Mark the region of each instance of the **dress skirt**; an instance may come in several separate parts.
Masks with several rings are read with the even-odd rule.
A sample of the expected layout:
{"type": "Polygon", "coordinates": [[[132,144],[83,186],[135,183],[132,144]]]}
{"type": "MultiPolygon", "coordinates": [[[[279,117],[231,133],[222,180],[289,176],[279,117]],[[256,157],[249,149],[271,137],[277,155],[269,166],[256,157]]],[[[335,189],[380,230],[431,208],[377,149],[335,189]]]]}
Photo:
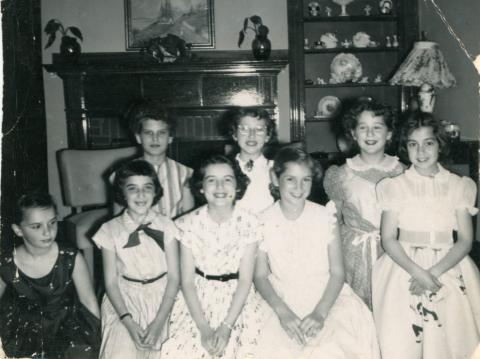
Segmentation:
{"type": "MultiPolygon", "coordinates": [[[[477,268],[468,255],[457,265],[441,275],[438,279],[444,286],[436,293],[427,292],[420,296],[411,295],[409,289],[411,276],[392,260],[388,255],[384,254],[376,263],[373,273],[373,297],[374,319],[376,324],[382,357],[390,359],[452,359],[469,358],[480,341],[480,276],[477,268]]],[[[453,240],[450,233],[438,232],[444,234],[439,235],[433,240],[426,238],[426,234],[411,232],[407,234],[401,231],[400,243],[409,257],[424,269],[428,269],[444,257],[453,245],[453,240]]]]}
{"type": "MultiPolygon", "coordinates": [[[[127,329],[123,324],[106,294],[103,300],[101,309],[102,315],[102,334],[103,338],[100,353],[100,358],[107,359],[124,359],[128,358],[137,359],[146,359],[161,358],[161,350],[162,344],[168,337],[168,320],[155,346],[155,350],[146,351],[137,349],[127,329]]],[[[156,316],[162,301],[167,282],[167,275],[152,283],[143,284],[126,280],[127,279],[119,278],[119,286],[128,312],[132,314],[132,318],[143,329],[147,328],[156,316]]]]}

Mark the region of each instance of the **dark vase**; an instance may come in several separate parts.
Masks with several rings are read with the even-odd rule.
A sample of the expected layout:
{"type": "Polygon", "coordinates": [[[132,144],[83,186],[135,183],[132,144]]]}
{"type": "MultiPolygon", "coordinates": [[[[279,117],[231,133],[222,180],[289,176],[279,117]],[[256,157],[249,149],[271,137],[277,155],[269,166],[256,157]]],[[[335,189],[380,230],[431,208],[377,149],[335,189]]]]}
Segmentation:
{"type": "Polygon", "coordinates": [[[265,36],[263,36],[257,35],[253,41],[252,44],[252,49],[255,59],[260,60],[268,60],[271,52],[271,43],[269,39],[265,36]]]}
{"type": "Polygon", "coordinates": [[[76,38],[69,36],[63,36],[61,41],[60,48],[60,53],[61,55],[64,59],[65,60],[69,62],[73,62],[77,61],[79,56],[81,52],[81,48],[76,38]]]}

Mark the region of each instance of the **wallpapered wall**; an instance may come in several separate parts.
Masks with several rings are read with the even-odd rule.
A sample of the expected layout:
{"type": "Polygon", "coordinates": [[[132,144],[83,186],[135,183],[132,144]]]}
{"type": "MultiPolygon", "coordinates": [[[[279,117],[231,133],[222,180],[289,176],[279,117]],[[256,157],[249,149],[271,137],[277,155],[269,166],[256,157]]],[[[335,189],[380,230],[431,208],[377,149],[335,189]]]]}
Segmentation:
{"type": "MultiPolygon", "coordinates": [[[[49,0],[42,2],[42,28],[52,18],[59,19],[66,26],[76,26],[80,28],[85,39],[81,44],[83,52],[120,52],[125,51],[125,31],[124,0],[85,0],[81,1],[71,0],[49,0]]],[[[237,45],[238,32],[242,28],[244,18],[254,14],[260,15],[265,23],[270,29],[270,38],[273,49],[288,49],[287,9],[286,0],[215,0],[214,5],[215,29],[216,45],[214,50],[238,50],[237,45]]],[[[67,147],[66,121],[64,108],[63,85],[61,79],[44,71],[45,101],[46,105],[48,154],[49,182],[50,191],[59,203],[59,211],[62,216],[69,213],[69,209],[61,206],[61,194],[55,152],[59,149],[67,147]]],[[[289,84],[287,67],[279,76],[279,107],[280,121],[279,135],[281,140],[289,141],[289,84]]],[[[51,54],[59,52],[59,39],[51,47],[43,51],[43,63],[51,63],[51,54]]],[[[252,38],[251,34],[245,40],[243,49],[249,49],[252,38]]],[[[42,44],[46,43],[46,35],[43,35],[42,44]]]]}

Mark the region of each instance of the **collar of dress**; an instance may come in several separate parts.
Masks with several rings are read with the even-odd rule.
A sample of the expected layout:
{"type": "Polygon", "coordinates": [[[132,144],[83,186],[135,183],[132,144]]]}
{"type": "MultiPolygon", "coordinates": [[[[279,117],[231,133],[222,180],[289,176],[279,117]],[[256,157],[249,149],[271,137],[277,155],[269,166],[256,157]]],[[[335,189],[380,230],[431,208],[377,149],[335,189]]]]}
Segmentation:
{"type": "MultiPolygon", "coordinates": [[[[257,159],[253,160],[254,165],[253,168],[254,169],[257,167],[262,166],[266,166],[268,162],[268,161],[262,153],[257,159]]],[[[237,158],[236,159],[240,165],[242,170],[245,170],[245,167],[248,161],[244,161],[240,158],[240,154],[237,154],[235,158],[237,158]]]]}
{"type": "Polygon", "coordinates": [[[405,171],[405,175],[409,178],[413,180],[420,181],[425,181],[434,179],[435,180],[444,181],[448,180],[448,176],[449,172],[442,166],[438,163],[437,165],[438,165],[439,170],[436,174],[428,176],[426,176],[419,174],[414,165],[412,165],[405,171]]]}
{"type": "Polygon", "coordinates": [[[348,158],[346,162],[349,167],[354,170],[359,171],[365,171],[371,169],[377,169],[385,171],[389,171],[394,170],[399,163],[398,157],[385,154],[384,158],[379,163],[375,164],[370,164],[365,162],[361,159],[360,155],[357,155],[352,158],[348,158]]]}

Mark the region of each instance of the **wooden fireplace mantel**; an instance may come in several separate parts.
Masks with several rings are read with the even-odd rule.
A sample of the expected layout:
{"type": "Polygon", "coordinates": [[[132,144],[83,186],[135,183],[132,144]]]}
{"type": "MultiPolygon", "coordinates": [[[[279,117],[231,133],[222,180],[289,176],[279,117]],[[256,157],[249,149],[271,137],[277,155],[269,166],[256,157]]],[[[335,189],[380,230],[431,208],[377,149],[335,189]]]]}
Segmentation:
{"type": "Polygon", "coordinates": [[[123,114],[132,100],[141,97],[151,98],[161,102],[167,107],[174,110],[179,123],[175,137],[181,142],[226,140],[218,130],[218,123],[222,115],[229,109],[235,106],[254,106],[267,109],[274,118],[278,120],[277,97],[277,75],[288,63],[288,50],[272,51],[270,61],[255,61],[250,51],[211,51],[195,52],[195,58],[187,62],[171,63],[159,63],[138,53],[83,53],[76,63],[64,63],[58,54],[53,54],[53,63],[43,65],[47,71],[58,75],[63,81],[69,147],[78,149],[128,146],[131,142],[122,124],[123,114]]]}

